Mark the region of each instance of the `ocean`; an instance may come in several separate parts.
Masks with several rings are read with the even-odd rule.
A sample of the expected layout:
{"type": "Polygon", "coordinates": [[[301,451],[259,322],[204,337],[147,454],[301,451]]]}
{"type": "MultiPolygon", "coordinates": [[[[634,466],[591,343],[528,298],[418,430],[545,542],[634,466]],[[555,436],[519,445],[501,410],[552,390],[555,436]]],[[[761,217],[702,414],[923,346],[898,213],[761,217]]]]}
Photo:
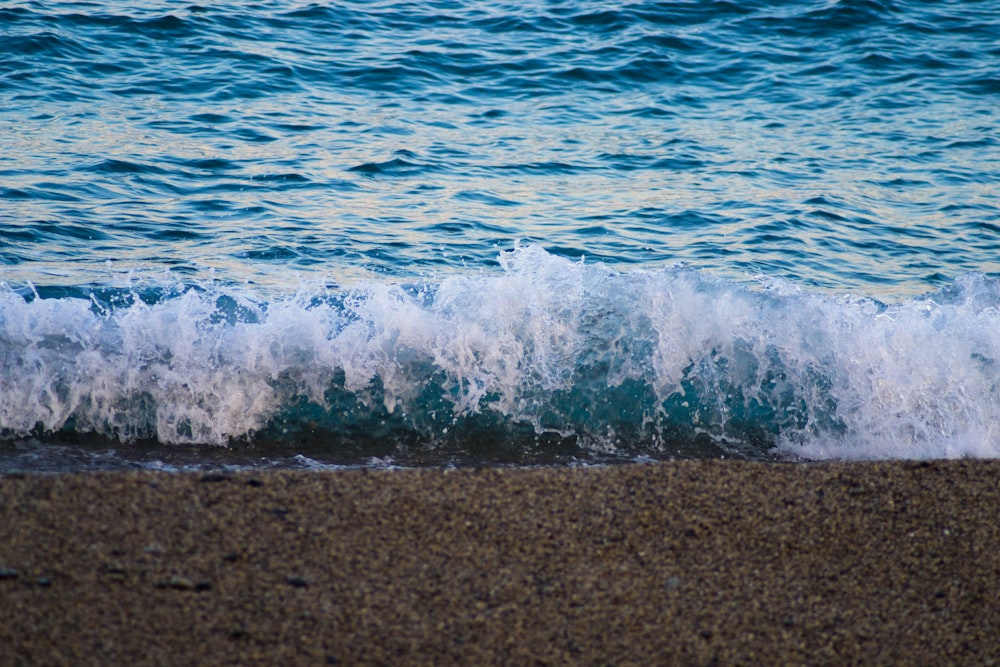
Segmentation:
{"type": "Polygon", "coordinates": [[[583,0],[178,3],[152,0],[110,3],[22,1],[0,3],[0,471],[443,465],[572,465],[703,457],[790,461],[1000,457],[1000,2],[869,0],[588,2],[583,0]]]}

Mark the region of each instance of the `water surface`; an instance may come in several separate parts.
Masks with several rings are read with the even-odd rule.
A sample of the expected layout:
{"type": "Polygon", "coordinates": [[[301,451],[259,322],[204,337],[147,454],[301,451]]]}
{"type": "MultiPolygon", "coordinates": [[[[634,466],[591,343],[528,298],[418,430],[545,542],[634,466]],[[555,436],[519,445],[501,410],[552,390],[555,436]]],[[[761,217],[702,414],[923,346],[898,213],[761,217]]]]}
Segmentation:
{"type": "Polygon", "coordinates": [[[87,450],[144,460],[144,442],[168,459],[191,447],[192,459],[231,456],[335,462],[554,462],[721,455],[757,458],[920,458],[998,455],[1000,152],[996,132],[1000,102],[1000,10],[995,3],[850,0],[818,2],[448,2],[230,2],[225,4],[12,2],[0,9],[0,338],[0,427],[7,458],[41,455],[58,470],[87,450]]]}

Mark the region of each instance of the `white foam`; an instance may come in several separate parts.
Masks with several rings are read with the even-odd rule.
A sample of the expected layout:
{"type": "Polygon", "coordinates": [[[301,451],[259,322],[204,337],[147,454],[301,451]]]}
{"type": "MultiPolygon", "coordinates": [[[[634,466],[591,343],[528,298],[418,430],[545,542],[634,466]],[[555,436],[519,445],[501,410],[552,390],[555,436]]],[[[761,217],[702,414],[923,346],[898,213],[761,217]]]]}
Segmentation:
{"type": "MultiPolygon", "coordinates": [[[[578,414],[603,392],[633,380],[651,388],[658,401],[642,408],[644,421],[655,424],[671,418],[666,404],[684,405],[693,428],[728,438],[750,416],[777,433],[779,451],[811,458],[921,458],[1000,455],[1000,407],[997,402],[1000,350],[1000,286],[980,276],[967,276],[939,294],[885,306],[867,298],[833,297],[775,283],[756,288],[711,279],[688,268],[620,273],[605,266],[564,260],[532,246],[502,254],[500,274],[453,276],[422,285],[369,281],[337,295],[315,286],[266,302],[258,296],[207,285],[149,304],[140,300],[105,311],[84,298],[27,299],[8,288],[0,290],[0,429],[10,437],[71,427],[127,440],[154,437],[164,442],[223,444],[261,430],[301,395],[319,406],[342,373],[344,389],[364,399],[376,377],[384,390],[379,396],[390,414],[411,414],[421,408],[415,401],[429,382],[437,382],[458,416],[488,408],[537,426],[561,411],[554,397],[576,396],[578,414]],[[224,311],[220,299],[239,305],[243,318],[224,311]]],[[[613,425],[577,421],[565,427],[607,434],[613,425]]]]}

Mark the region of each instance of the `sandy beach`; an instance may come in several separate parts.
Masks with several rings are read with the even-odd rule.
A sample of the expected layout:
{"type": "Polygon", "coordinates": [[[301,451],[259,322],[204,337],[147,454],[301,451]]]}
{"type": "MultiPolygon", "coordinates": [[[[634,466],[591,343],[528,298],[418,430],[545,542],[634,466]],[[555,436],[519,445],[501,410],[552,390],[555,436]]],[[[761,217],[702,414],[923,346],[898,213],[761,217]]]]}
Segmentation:
{"type": "Polygon", "coordinates": [[[8,476],[0,481],[0,665],[161,664],[468,664],[692,664],[991,664],[1000,658],[1000,461],[908,462],[800,465],[706,461],[590,468],[264,472],[225,474],[122,473],[8,476]]]}

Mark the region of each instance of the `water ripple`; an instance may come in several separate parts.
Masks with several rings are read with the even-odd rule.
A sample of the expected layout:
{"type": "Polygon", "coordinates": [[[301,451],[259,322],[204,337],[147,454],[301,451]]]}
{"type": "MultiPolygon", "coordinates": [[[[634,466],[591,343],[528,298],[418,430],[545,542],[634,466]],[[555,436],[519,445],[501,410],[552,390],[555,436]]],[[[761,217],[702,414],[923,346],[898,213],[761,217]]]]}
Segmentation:
{"type": "Polygon", "coordinates": [[[567,0],[543,5],[458,2],[294,4],[278,2],[187,5],[156,1],[137,6],[18,2],[0,9],[0,103],[9,112],[0,118],[0,211],[5,279],[83,283],[108,279],[107,266],[280,285],[293,275],[495,270],[497,250],[531,238],[555,254],[646,267],[685,261],[738,280],[762,272],[813,287],[897,297],[933,288],[965,272],[1000,272],[995,245],[1000,146],[996,140],[1000,17],[991,4],[866,0],[825,2],[629,2],[600,6],[567,0]]]}

